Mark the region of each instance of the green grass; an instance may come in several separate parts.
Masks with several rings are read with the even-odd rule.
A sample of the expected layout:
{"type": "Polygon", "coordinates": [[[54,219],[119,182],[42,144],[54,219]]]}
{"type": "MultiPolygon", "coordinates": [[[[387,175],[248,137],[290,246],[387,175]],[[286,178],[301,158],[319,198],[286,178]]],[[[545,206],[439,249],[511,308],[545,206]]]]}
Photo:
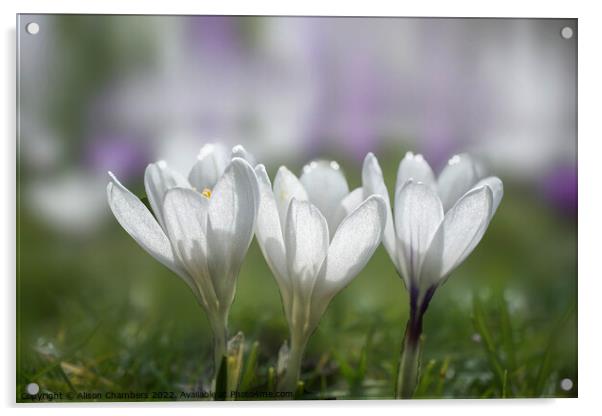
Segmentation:
{"type": "MultiPolygon", "coordinates": [[[[180,396],[180,392],[192,392],[211,387],[211,335],[205,316],[184,283],[141,250],[111,217],[96,235],[76,238],[55,234],[29,216],[26,206],[20,214],[17,398],[20,402],[27,383],[38,382],[42,392],[68,394],[119,392],[175,392],[176,396],[158,394],[150,400],[202,400],[180,396]]],[[[425,317],[421,380],[416,398],[572,397],[578,396],[576,334],[577,233],[575,220],[561,216],[521,186],[507,182],[505,199],[480,246],[436,294],[425,317]],[[560,379],[570,378],[575,385],[568,393],[560,389],[560,379]]],[[[407,315],[407,295],[382,246],[359,276],[334,299],[309,343],[302,370],[303,386],[296,398],[376,399],[393,397],[395,374],[407,315]]],[[[242,330],[245,338],[239,390],[244,391],[267,391],[274,390],[278,352],[288,333],[277,287],[254,241],[244,262],[229,322],[231,336],[242,330]]],[[[395,173],[394,161],[384,161],[383,166],[390,184],[395,173]]],[[[356,169],[347,169],[351,184],[359,184],[356,169]]]]}

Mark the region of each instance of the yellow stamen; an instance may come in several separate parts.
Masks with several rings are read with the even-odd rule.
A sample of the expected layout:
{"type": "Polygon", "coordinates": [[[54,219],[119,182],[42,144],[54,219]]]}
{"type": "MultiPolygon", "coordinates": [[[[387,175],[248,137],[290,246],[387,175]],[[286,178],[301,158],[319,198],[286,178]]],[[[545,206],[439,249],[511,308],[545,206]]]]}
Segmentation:
{"type": "Polygon", "coordinates": [[[210,199],[212,192],[210,189],[206,188],[204,188],[202,192],[201,191],[202,196],[207,197],[205,198],[210,199]]]}

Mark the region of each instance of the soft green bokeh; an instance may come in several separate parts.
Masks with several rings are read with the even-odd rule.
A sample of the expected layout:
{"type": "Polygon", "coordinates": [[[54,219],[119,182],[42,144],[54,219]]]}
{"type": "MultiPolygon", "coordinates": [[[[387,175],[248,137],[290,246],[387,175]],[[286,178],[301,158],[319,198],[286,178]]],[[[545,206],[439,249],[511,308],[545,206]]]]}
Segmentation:
{"type": "MultiPolygon", "coordinates": [[[[86,238],[74,239],[54,234],[23,213],[20,218],[18,331],[18,393],[33,380],[49,391],[194,391],[209,381],[211,369],[211,335],[205,315],[183,282],[140,249],[115,221],[109,221],[99,234],[86,238]]],[[[479,296],[498,357],[507,373],[506,397],[577,396],[576,327],[576,267],[577,237],[575,220],[564,218],[520,187],[507,183],[503,202],[481,244],[435,296],[425,319],[423,382],[416,396],[426,398],[502,397],[502,386],[473,322],[473,296],[479,296]],[[560,389],[560,379],[569,378],[576,384],[569,393],[560,389]],[[504,325],[511,325],[511,349],[505,344],[504,325]],[[508,324],[504,324],[503,309],[508,310],[508,324]]],[[[407,294],[382,246],[359,276],[333,300],[309,346],[302,371],[309,397],[391,398],[399,350],[407,316],[407,294]],[[358,375],[356,370],[364,353],[365,371],[358,375]]],[[[268,366],[275,366],[280,346],[288,334],[277,287],[255,241],[244,262],[230,319],[230,332],[244,331],[247,351],[254,340],[260,342],[258,365],[253,389],[266,389],[268,366]]],[[[389,151],[390,159],[381,160],[389,184],[393,183],[397,160],[404,152],[389,151]]],[[[359,186],[359,168],[345,163],[351,184],[359,186]]]]}

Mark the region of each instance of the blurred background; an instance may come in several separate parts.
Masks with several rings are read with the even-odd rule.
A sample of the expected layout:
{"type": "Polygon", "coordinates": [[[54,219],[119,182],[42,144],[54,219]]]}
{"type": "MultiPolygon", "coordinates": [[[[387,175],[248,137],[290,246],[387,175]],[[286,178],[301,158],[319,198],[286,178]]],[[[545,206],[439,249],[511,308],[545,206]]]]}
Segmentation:
{"type": "MultiPolygon", "coordinates": [[[[360,185],[361,162],[368,151],[377,154],[391,190],[398,164],[407,150],[422,153],[437,173],[451,156],[462,151],[471,153],[505,183],[505,198],[480,246],[437,293],[425,319],[426,338],[419,398],[577,396],[576,304],[577,272],[577,144],[576,114],[577,20],[550,19],[480,19],[162,16],[21,15],[18,23],[19,143],[18,164],[18,397],[28,382],[37,382],[44,391],[107,391],[194,390],[210,378],[211,337],[206,317],[182,281],[141,250],[112,217],[106,201],[107,170],[111,170],[136,194],[144,196],[143,177],[145,165],[162,158],[186,175],[203,143],[243,144],[273,175],[282,163],[298,173],[304,164],[317,157],[339,161],[352,189],[360,185]],[[35,36],[24,29],[31,21],[40,24],[35,36]]],[[[310,397],[385,398],[393,396],[393,381],[407,314],[407,295],[382,246],[363,272],[332,303],[309,344],[303,374],[310,397]]],[[[269,366],[276,366],[277,352],[288,334],[277,287],[254,241],[242,269],[230,320],[230,333],[245,332],[247,352],[257,340],[258,362],[250,387],[264,389],[269,366]]]]}

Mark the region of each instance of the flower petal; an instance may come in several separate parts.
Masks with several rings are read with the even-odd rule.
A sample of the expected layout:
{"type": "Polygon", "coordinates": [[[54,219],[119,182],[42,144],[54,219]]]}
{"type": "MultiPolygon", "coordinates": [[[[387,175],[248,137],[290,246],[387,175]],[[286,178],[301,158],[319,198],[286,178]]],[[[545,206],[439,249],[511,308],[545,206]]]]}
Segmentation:
{"type": "Polygon", "coordinates": [[[403,160],[400,162],[397,174],[396,189],[397,193],[409,179],[413,179],[416,182],[422,182],[431,187],[436,188],[436,182],[434,174],[431,168],[421,154],[414,155],[412,152],[407,152],[403,160]]]}
{"type": "Polygon", "coordinates": [[[264,166],[260,164],[255,169],[258,180],[259,190],[259,206],[255,230],[258,243],[267,262],[278,283],[286,285],[288,280],[287,275],[286,256],[284,243],[278,210],[272,189],[271,183],[264,166]]]}
{"type": "Polygon", "coordinates": [[[319,270],[328,250],[329,240],[328,227],[325,219],[318,209],[308,201],[298,201],[293,197],[289,207],[285,229],[284,238],[287,256],[287,266],[293,289],[298,294],[305,296],[311,294],[319,270]]]}
{"type": "Polygon", "coordinates": [[[365,200],[364,195],[364,191],[362,187],[358,187],[344,197],[341,201],[337,210],[334,230],[332,230],[332,233],[335,233],[340,223],[352,212],[365,200]]]}
{"type": "Polygon", "coordinates": [[[215,295],[207,264],[208,246],[207,223],[209,200],[198,192],[191,189],[179,188],[173,188],[166,192],[163,208],[166,230],[173,247],[181,263],[200,289],[201,296],[204,306],[215,307],[215,295]]]}
{"type": "Polygon", "coordinates": [[[426,255],[421,272],[420,283],[423,289],[438,283],[460,265],[473,250],[482,238],[488,226],[493,204],[492,190],[487,186],[482,186],[467,193],[446,213],[444,219],[436,233],[426,255]]]}
{"type": "Polygon", "coordinates": [[[479,178],[479,172],[478,167],[474,160],[467,154],[454,155],[451,159],[450,159],[438,178],[438,192],[444,207],[444,211],[449,210],[458,200],[462,196],[467,192],[475,185],[479,178]]]}
{"type": "Polygon", "coordinates": [[[477,183],[474,188],[479,188],[483,186],[487,186],[492,190],[493,204],[491,217],[493,217],[499,206],[503,197],[503,183],[499,178],[491,176],[483,179],[477,183]]]}
{"type": "Polygon", "coordinates": [[[310,202],[317,207],[327,220],[330,234],[334,235],[337,223],[337,211],[342,200],[349,192],[347,181],[337,162],[333,161],[330,162],[321,160],[319,161],[314,161],[304,166],[300,181],[307,192],[310,202]]]}
{"type": "Polygon", "coordinates": [[[228,166],[216,185],[210,198],[209,205],[209,215],[207,229],[208,238],[210,242],[208,260],[209,272],[213,281],[216,292],[221,302],[231,303],[235,292],[235,284],[245,255],[252,240],[259,201],[259,193],[256,174],[250,164],[241,158],[235,158],[228,166]]]}
{"type": "Polygon", "coordinates": [[[198,154],[197,159],[190,172],[188,178],[191,185],[198,191],[202,191],[206,189],[212,190],[223,173],[231,159],[230,153],[224,145],[220,143],[211,143],[203,146],[198,154]]]}
{"type": "Polygon", "coordinates": [[[316,289],[316,296],[332,297],[349,283],[365,266],[380,243],[386,221],[386,204],[382,196],[374,195],[366,200],[341,223],[330,245],[326,259],[322,267],[325,268],[323,277],[316,289]]]}
{"type": "Polygon", "coordinates": [[[281,166],[278,171],[275,178],[273,188],[275,200],[277,206],[281,224],[284,228],[286,224],[286,218],[288,211],[290,202],[293,197],[299,201],[308,199],[308,195],[305,189],[297,177],[289,170],[285,166],[281,166]]]}
{"type": "Polygon", "coordinates": [[[241,144],[237,145],[232,148],[231,157],[232,159],[236,157],[237,157],[241,158],[245,160],[253,167],[255,167],[257,163],[255,157],[250,153],[241,145],[239,145],[241,144]]]}
{"type": "Polygon", "coordinates": [[[148,165],[145,171],[144,180],[144,184],[147,197],[155,215],[164,230],[165,228],[163,209],[163,202],[167,191],[175,187],[179,187],[186,188],[190,187],[188,180],[177,172],[169,168],[165,161],[160,161],[148,165]]]}
{"type": "Polygon", "coordinates": [[[108,202],[112,212],[119,223],[141,247],[153,257],[161,263],[177,274],[197,293],[196,289],[190,277],[184,269],[179,263],[172,249],[169,239],[151,213],[141,201],[121,184],[113,174],[109,173],[111,180],[107,186],[107,192],[108,202]]]}
{"type": "Polygon", "coordinates": [[[395,204],[395,223],[399,255],[405,259],[401,262],[406,268],[405,273],[406,284],[416,284],[418,279],[423,259],[429,247],[433,237],[444,217],[444,213],[441,202],[435,191],[429,185],[409,179],[397,193],[395,204]]]}
{"type": "Polygon", "coordinates": [[[372,195],[380,195],[385,200],[387,214],[387,218],[383,236],[383,244],[396,268],[400,273],[404,270],[404,266],[399,263],[398,257],[396,251],[396,240],[390,201],[388,191],[384,182],[382,171],[377,159],[372,153],[368,153],[364,160],[362,171],[362,183],[364,191],[364,197],[368,197],[372,195]]]}

